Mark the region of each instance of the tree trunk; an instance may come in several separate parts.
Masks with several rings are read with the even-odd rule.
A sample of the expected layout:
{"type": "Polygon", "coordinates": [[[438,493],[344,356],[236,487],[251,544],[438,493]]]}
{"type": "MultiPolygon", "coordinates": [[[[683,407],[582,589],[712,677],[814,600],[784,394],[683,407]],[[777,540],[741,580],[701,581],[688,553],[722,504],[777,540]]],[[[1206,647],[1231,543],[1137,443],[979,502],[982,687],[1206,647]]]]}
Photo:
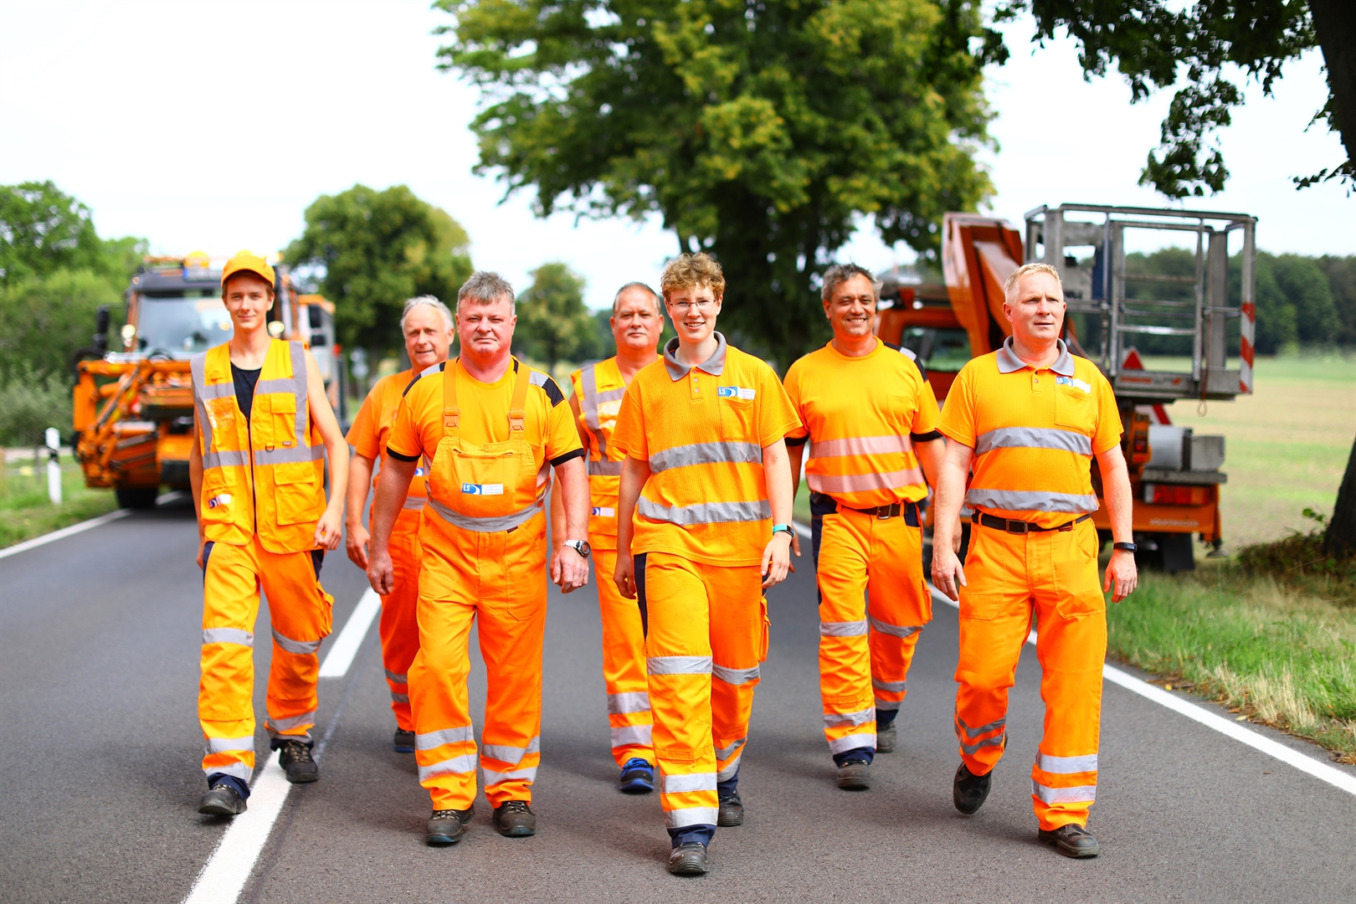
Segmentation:
{"type": "MultiPolygon", "coordinates": [[[[1356,18],[1350,10],[1350,0],[1309,0],[1316,35],[1323,53],[1328,73],[1328,80],[1334,103],[1334,117],[1349,161],[1356,161],[1356,18]]],[[[1348,479],[1352,473],[1348,466],[1348,479]]]]}
{"type": "Polygon", "coordinates": [[[1334,511],[1325,533],[1323,549],[1326,555],[1338,558],[1349,556],[1356,552],[1356,443],[1353,443],[1352,451],[1339,489],[1334,511]]]}

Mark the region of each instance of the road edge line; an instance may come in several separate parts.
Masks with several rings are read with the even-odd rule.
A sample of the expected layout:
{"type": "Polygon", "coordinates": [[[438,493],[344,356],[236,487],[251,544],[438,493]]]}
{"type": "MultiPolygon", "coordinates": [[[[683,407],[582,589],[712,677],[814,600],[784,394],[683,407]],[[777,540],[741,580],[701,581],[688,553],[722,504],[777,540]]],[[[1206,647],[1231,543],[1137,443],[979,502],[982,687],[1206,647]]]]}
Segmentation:
{"type": "Polygon", "coordinates": [[[95,517],[19,543],[4,549],[0,549],[0,560],[97,527],[115,520],[125,517],[131,513],[129,509],[118,509],[95,517]]]}
{"type": "Polygon", "coordinates": [[[292,787],[271,751],[252,789],[246,813],[234,817],[205,864],[183,904],[234,904],[239,898],[270,835],[292,787]]]}
{"type": "Polygon", "coordinates": [[[336,639],[320,666],[318,678],[326,678],[343,677],[348,671],[375,617],[380,610],[381,602],[379,597],[370,587],[365,590],[353,612],[336,639]]]}

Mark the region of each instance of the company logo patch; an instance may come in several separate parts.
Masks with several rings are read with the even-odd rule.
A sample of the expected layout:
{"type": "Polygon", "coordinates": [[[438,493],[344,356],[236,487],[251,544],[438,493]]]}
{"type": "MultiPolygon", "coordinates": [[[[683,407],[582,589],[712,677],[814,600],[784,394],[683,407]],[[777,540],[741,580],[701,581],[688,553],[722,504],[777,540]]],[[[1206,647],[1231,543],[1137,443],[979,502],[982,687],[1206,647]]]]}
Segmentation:
{"type": "Polygon", "coordinates": [[[615,509],[610,507],[591,507],[591,515],[596,517],[609,518],[615,518],[616,514],[615,509]]]}
{"type": "Polygon", "coordinates": [[[1091,393],[1091,385],[1087,382],[1077,378],[1056,375],[1056,383],[1059,385],[1069,385],[1081,390],[1085,393],[1091,393]]]}
{"type": "Polygon", "coordinates": [[[463,483],[461,490],[463,494],[488,496],[493,495],[502,495],[504,491],[504,484],[481,484],[463,483]]]}
{"type": "Polygon", "coordinates": [[[208,500],[208,507],[213,508],[228,505],[231,501],[233,497],[229,494],[221,494],[208,500]]]}
{"type": "Polygon", "coordinates": [[[717,388],[717,393],[719,397],[726,398],[736,398],[742,400],[751,400],[755,399],[756,393],[754,389],[748,388],[729,386],[722,386],[717,388]]]}
{"type": "Polygon", "coordinates": [[[424,467],[417,467],[414,473],[414,477],[423,477],[427,476],[428,472],[424,467]]]}

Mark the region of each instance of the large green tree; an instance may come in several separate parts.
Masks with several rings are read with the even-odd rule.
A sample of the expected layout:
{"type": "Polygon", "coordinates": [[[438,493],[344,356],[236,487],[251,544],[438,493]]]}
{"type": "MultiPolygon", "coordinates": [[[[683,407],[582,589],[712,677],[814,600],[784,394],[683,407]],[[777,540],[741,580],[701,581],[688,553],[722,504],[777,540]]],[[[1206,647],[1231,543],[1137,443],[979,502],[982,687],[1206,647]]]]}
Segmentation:
{"type": "Polygon", "coordinates": [[[1321,48],[1327,67],[1330,96],[1314,117],[1340,136],[1347,156],[1315,174],[1301,174],[1295,181],[1302,186],[1334,178],[1356,186],[1356,20],[1349,0],[1056,0],[999,0],[995,16],[1000,22],[1028,12],[1034,17],[1038,42],[1064,31],[1080,46],[1080,63],[1088,76],[1101,76],[1114,65],[1130,83],[1132,103],[1144,99],[1157,89],[1176,89],[1161,130],[1159,147],[1149,152],[1140,182],[1171,198],[1220,192],[1229,176],[1218,139],[1218,130],[1230,124],[1233,109],[1245,100],[1239,83],[1255,78],[1268,96],[1286,64],[1313,47],[1321,48]]]}
{"type": "Polygon", "coordinates": [[[557,363],[563,360],[578,361],[594,350],[594,321],[583,301],[584,280],[562,263],[548,263],[531,272],[533,283],[517,299],[515,339],[528,355],[547,364],[548,370],[553,373],[557,363]]]}
{"type": "Polygon", "coordinates": [[[315,272],[321,293],[334,302],[340,342],[350,348],[362,347],[372,353],[374,363],[382,352],[401,347],[399,320],[406,299],[427,293],[451,304],[461,284],[472,272],[467,233],[448,213],[418,198],[408,187],[400,185],[379,191],[360,184],[339,194],[321,196],[306,209],[304,234],[289,245],[283,256],[291,265],[315,272]]]}
{"type": "Polygon", "coordinates": [[[109,240],[99,238],[92,220],[92,213],[86,205],[62,191],[50,181],[0,186],[0,285],[13,284],[26,279],[41,279],[60,270],[85,270],[101,275],[123,288],[146,252],[146,240],[129,237],[109,240]]]}
{"type": "Polygon", "coordinates": [[[485,106],[472,125],[480,140],[479,171],[499,173],[511,191],[532,188],[539,215],[564,208],[586,216],[659,217],[676,238],[675,250],[711,252],[721,261],[729,280],[722,326],[785,363],[819,340],[823,328],[815,279],[867,214],[888,243],[904,241],[924,253],[936,249],[942,212],[973,209],[991,188],[973,153],[988,141],[981,69],[1002,48],[998,35],[983,28],[979,0],[790,0],[776,4],[749,0],[438,0],[456,22],[441,29],[454,39],[439,50],[440,65],[465,76],[484,91],[485,106]]]}

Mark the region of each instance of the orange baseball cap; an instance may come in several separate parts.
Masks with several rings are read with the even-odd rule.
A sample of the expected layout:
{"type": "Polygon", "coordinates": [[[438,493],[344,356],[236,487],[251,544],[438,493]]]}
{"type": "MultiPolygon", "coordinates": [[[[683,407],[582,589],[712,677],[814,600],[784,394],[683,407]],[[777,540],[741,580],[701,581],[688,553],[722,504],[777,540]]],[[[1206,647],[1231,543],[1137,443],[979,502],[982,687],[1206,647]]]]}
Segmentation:
{"type": "Polygon", "coordinates": [[[276,286],[274,269],[261,257],[247,250],[241,250],[226,263],[222,271],[221,282],[223,287],[231,276],[239,272],[252,272],[266,280],[272,288],[276,286]]]}

